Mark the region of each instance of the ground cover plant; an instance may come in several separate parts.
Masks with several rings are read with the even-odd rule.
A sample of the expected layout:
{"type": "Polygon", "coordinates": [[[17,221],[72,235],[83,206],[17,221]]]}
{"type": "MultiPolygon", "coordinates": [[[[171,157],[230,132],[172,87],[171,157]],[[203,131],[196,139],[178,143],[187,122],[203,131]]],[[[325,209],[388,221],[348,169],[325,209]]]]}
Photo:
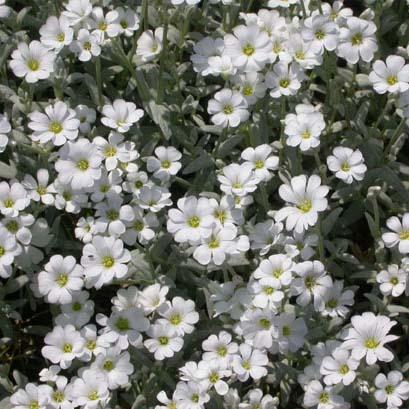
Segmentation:
{"type": "Polygon", "coordinates": [[[407,143],[409,108],[409,3],[405,0],[322,1],[318,0],[52,0],[0,0],[0,409],[132,409],[145,408],[168,409],[290,409],[407,408],[409,404],[409,153],[407,143]]]}

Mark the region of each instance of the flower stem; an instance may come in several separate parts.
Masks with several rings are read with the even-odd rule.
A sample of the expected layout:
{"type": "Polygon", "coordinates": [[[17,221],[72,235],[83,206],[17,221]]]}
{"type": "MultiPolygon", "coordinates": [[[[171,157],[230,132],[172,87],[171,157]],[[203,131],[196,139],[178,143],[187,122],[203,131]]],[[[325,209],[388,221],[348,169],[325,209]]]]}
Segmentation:
{"type": "Polygon", "coordinates": [[[167,36],[168,30],[168,20],[166,15],[165,20],[163,34],[163,38],[162,42],[163,46],[161,53],[160,59],[159,76],[159,80],[156,103],[161,104],[163,100],[164,94],[164,79],[163,77],[164,69],[166,62],[166,58],[168,42],[167,36]]]}
{"type": "Polygon", "coordinates": [[[393,146],[396,142],[402,133],[403,130],[406,124],[407,119],[403,117],[399,125],[392,136],[390,141],[387,146],[385,150],[386,155],[390,155],[389,154],[393,146]]]}
{"type": "Polygon", "coordinates": [[[102,84],[102,80],[101,63],[100,56],[97,56],[96,61],[95,67],[96,71],[96,79],[98,91],[98,104],[101,108],[103,104],[102,84]]]}
{"type": "Polygon", "coordinates": [[[142,11],[141,16],[142,14],[143,31],[149,30],[148,29],[149,25],[148,16],[148,0],[142,0],[142,11]]]}

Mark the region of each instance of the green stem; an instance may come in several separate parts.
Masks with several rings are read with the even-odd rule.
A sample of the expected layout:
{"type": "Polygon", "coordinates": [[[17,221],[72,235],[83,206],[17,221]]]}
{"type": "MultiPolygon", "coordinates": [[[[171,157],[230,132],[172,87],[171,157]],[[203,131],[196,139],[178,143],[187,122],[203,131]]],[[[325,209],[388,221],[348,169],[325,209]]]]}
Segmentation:
{"type": "Polygon", "coordinates": [[[162,49],[160,59],[159,78],[159,82],[158,87],[157,96],[156,100],[157,104],[161,104],[163,100],[164,94],[164,79],[163,77],[164,69],[166,62],[166,58],[168,43],[167,35],[168,31],[168,20],[166,15],[165,20],[163,34],[162,49]]]}
{"type": "Polygon", "coordinates": [[[318,220],[317,231],[319,238],[318,248],[319,252],[319,256],[321,261],[324,262],[325,258],[324,240],[323,239],[321,221],[321,216],[318,216],[318,220]]]}
{"type": "Polygon", "coordinates": [[[102,83],[102,79],[101,60],[99,55],[96,59],[95,70],[96,68],[96,79],[98,91],[98,103],[99,107],[102,107],[103,103],[102,83]]]}
{"type": "Polygon", "coordinates": [[[141,12],[142,17],[143,29],[144,31],[148,30],[149,25],[148,16],[148,0],[142,0],[142,14],[141,12]]]}
{"type": "Polygon", "coordinates": [[[284,96],[281,96],[280,105],[280,118],[283,122],[281,125],[280,135],[280,139],[281,147],[279,154],[279,162],[280,166],[283,164],[284,156],[285,141],[284,134],[285,125],[284,122],[286,111],[286,100],[284,96]]]}
{"type": "Polygon", "coordinates": [[[379,124],[382,122],[390,107],[389,105],[389,101],[388,99],[380,115],[374,125],[374,128],[378,128],[379,124]]]}
{"type": "Polygon", "coordinates": [[[306,6],[305,8],[304,0],[301,0],[301,6],[304,20],[305,19],[307,18],[306,6]]]}
{"type": "Polygon", "coordinates": [[[398,139],[402,133],[403,130],[406,124],[406,118],[402,118],[402,119],[398,127],[393,134],[389,143],[387,146],[385,152],[387,156],[389,154],[391,149],[398,139]]]}

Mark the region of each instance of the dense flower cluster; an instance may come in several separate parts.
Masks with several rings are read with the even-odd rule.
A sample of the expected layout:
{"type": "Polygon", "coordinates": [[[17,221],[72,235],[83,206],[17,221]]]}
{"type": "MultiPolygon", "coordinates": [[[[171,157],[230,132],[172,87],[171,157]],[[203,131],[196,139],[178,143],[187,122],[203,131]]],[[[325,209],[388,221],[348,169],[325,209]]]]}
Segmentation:
{"type": "Polygon", "coordinates": [[[405,1],[368,1],[356,10],[339,0],[328,3],[311,0],[232,1],[168,0],[137,2],[76,0],[44,2],[22,9],[20,2],[0,0],[0,40],[10,41],[0,56],[0,97],[5,106],[0,116],[0,327],[5,336],[0,341],[0,357],[5,355],[7,365],[0,365],[0,383],[8,392],[3,402],[14,409],[132,408],[189,409],[220,407],[235,409],[315,408],[320,409],[377,408],[395,409],[408,405],[408,343],[409,247],[408,168],[404,145],[409,115],[409,77],[407,20],[398,27],[402,38],[395,39],[386,24],[399,25],[399,12],[409,16],[405,1]]]}

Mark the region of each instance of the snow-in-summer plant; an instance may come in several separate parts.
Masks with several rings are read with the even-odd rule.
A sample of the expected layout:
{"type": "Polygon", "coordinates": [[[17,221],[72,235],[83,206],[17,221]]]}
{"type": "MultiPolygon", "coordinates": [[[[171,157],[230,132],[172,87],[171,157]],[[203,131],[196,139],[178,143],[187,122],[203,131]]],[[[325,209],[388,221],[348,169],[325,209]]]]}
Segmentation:
{"type": "Polygon", "coordinates": [[[0,409],[302,409],[403,409],[409,406],[409,150],[407,142],[409,116],[409,2],[405,0],[136,0],[0,0],[0,409]]]}

